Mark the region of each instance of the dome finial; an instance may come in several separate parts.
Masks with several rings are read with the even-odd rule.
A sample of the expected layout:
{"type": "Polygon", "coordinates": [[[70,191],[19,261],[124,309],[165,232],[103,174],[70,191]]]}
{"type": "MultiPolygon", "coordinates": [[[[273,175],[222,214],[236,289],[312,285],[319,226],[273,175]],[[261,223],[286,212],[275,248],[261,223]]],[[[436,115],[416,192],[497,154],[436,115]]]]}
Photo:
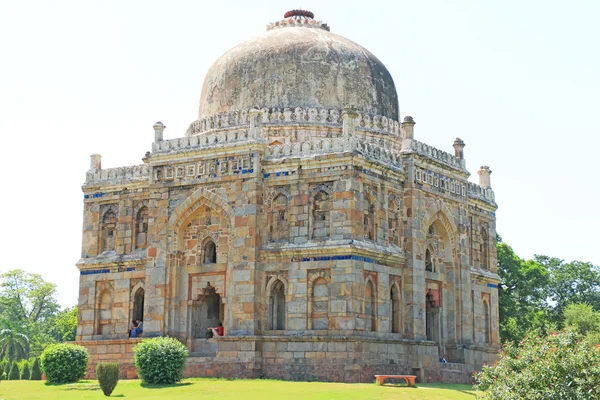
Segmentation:
{"type": "Polygon", "coordinates": [[[284,14],[284,18],[297,17],[303,17],[307,18],[314,19],[314,13],[310,12],[310,11],[298,9],[294,9],[289,11],[284,14]]]}

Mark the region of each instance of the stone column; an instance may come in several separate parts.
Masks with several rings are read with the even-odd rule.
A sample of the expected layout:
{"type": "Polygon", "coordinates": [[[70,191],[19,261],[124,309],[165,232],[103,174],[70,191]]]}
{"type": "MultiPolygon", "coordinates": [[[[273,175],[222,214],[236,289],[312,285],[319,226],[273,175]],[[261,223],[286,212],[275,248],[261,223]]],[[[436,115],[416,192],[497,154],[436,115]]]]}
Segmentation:
{"type": "Polygon", "coordinates": [[[402,149],[403,150],[410,150],[412,142],[414,138],[414,128],[415,122],[411,116],[406,116],[403,121],[401,125],[402,149]]]}
{"type": "Polygon", "coordinates": [[[101,155],[99,154],[93,154],[89,157],[91,158],[90,163],[90,170],[94,170],[96,171],[101,170],[101,155]]]}
{"type": "Polygon", "coordinates": [[[160,122],[156,122],[153,127],[155,132],[155,142],[158,142],[163,141],[163,133],[166,126],[162,124],[162,122],[158,121],[160,122]]]}
{"type": "Polygon", "coordinates": [[[358,117],[356,110],[352,107],[345,107],[342,115],[343,123],[343,136],[350,136],[354,134],[356,130],[356,120],[358,117]]]}
{"type": "Polygon", "coordinates": [[[460,138],[456,138],[456,139],[453,144],[453,146],[455,150],[455,156],[460,159],[464,159],[464,151],[465,143],[460,138]]]}
{"type": "Polygon", "coordinates": [[[249,112],[249,120],[250,124],[249,133],[249,138],[260,138],[262,133],[262,119],[263,111],[256,109],[251,109],[249,112]]]}
{"type": "Polygon", "coordinates": [[[479,170],[477,172],[479,176],[479,185],[487,189],[487,188],[491,188],[491,183],[490,176],[492,172],[489,166],[481,166],[479,170]]]}

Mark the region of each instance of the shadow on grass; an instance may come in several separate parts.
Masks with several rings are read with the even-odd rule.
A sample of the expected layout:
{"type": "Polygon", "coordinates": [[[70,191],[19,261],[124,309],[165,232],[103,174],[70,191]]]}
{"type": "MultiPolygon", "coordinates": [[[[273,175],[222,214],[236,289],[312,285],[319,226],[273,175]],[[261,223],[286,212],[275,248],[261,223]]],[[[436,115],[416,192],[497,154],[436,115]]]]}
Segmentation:
{"type": "Polygon", "coordinates": [[[147,389],[160,389],[165,388],[180,387],[184,386],[193,385],[193,383],[191,382],[180,382],[173,384],[149,384],[142,382],[140,386],[147,389]]]}
{"type": "Polygon", "coordinates": [[[99,386],[96,382],[92,381],[80,381],[73,383],[53,383],[45,382],[45,386],[57,387],[61,390],[69,391],[70,390],[85,390],[89,391],[100,390],[99,386]]]}

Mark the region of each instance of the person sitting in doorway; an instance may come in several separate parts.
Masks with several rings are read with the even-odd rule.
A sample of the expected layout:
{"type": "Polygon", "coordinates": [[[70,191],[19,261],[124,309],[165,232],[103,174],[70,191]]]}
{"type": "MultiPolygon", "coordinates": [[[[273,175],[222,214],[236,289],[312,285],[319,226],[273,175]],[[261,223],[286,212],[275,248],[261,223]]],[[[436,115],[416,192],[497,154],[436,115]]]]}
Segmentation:
{"type": "Polygon", "coordinates": [[[215,328],[208,328],[211,332],[212,330],[213,337],[216,336],[223,336],[224,334],[224,328],[222,323],[220,322],[219,322],[217,327],[215,328]]]}
{"type": "Polygon", "coordinates": [[[132,333],[132,337],[138,337],[139,334],[143,332],[143,321],[142,321],[138,319],[136,322],[137,325],[133,328],[132,333]]]}
{"type": "Polygon", "coordinates": [[[206,339],[211,339],[215,336],[214,335],[212,328],[207,328],[205,336],[206,339]]]}
{"type": "Polygon", "coordinates": [[[136,324],[136,321],[134,320],[132,320],[129,326],[129,332],[128,330],[129,336],[130,337],[132,337],[132,333],[134,328],[135,328],[136,324]]]}

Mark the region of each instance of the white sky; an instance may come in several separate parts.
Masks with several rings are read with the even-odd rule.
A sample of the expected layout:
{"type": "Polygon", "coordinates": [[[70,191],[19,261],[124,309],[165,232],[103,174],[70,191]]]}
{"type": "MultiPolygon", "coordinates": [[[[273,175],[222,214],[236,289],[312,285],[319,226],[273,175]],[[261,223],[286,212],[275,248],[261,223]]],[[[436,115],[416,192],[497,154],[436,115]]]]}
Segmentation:
{"type": "Polygon", "coordinates": [[[497,231],[524,258],[536,253],[600,263],[597,205],[600,197],[600,184],[595,182],[600,138],[600,4],[597,0],[549,1],[328,1],[304,0],[300,3],[276,1],[7,1],[0,2],[0,117],[3,141],[0,168],[2,172],[0,236],[0,273],[15,268],[42,273],[44,278],[58,284],[61,304],[68,307],[77,303],[79,273],[75,266],[80,254],[83,204],[82,186],[92,153],[102,153],[104,168],[138,164],[153,140],[153,124],[159,120],[166,124],[165,138],[181,137],[196,116],[203,78],[211,63],[235,44],[262,33],[266,24],[280,20],[287,9],[307,8],[336,32],[366,47],[385,63],[394,78],[399,95],[401,115],[412,115],[416,121],[415,138],[452,153],[452,141],[459,136],[466,142],[465,154],[472,181],[477,182],[476,168],[486,163],[493,170],[492,183],[498,204],[497,231]]]}

